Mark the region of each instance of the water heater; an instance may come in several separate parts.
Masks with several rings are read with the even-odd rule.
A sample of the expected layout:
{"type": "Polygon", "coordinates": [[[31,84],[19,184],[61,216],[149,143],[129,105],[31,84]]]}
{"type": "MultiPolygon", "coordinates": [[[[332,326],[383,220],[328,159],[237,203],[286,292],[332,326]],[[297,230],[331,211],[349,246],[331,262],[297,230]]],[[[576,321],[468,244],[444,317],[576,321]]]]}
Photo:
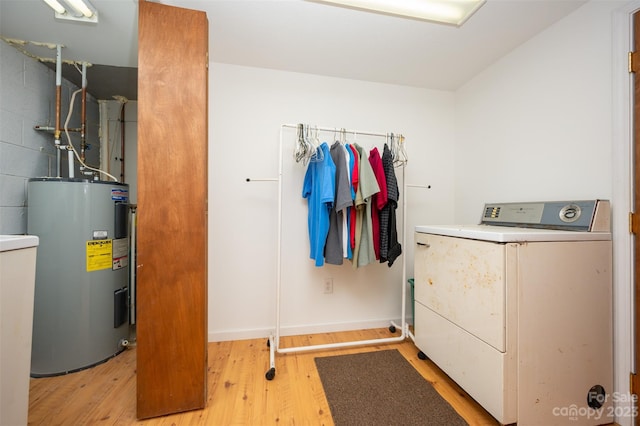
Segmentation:
{"type": "Polygon", "coordinates": [[[72,178],[32,178],[28,184],[28,234],[39,236],[40,242],[36,266],[31,367],[31,377],[42,377],[60,375],[90,367],[106,360],[122,351],[129,336],[128,306],[129,248],[128,184],[72,178]]]}

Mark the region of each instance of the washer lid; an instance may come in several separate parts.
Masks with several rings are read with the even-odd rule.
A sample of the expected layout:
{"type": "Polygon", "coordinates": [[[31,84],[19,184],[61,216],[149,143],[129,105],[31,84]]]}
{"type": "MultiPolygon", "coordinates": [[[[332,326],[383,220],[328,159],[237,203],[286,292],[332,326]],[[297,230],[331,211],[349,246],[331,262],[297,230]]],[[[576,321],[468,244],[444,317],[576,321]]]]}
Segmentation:
{"type": "Polygon", "coordinates": [[[543,242],[566,241],[592,241],[611,240],[611,236],[610,232],[581,232],[561,230],[498,226],[479,224],[481,225],[433,225],[415,226],[415,232],[439,235],[503,243],[512,242],[543,242]]]}

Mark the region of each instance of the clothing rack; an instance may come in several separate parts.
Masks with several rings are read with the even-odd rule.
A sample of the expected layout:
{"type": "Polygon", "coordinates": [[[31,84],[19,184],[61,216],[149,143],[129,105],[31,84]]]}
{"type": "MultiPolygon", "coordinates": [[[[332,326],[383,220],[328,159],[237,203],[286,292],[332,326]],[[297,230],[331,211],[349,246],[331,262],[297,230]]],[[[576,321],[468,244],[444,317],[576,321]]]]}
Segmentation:
{"type": "MultiPolygon", "coordinates": [[[[276,280],[276,321],[275,334],[270,335],[267,343],[270,349],[270,367],[265,376],[267,380],[272,380],[275,376],[275,354],[348,347],[391,343],[403,341],[408,337],[414,340],[414,336],[409,329],[409,325],[406,321],[406,290],[405,285],[407,281],[406,272],[406,253],[402,252],[402,297],[401,322],[400,327],[392,321],[389,330],[394,333],[398,327],[401,331],[401,335],[396,337],[361,340],[335,343],[281,348],[280,343],[281,274],[282,270],[281,248],[282,232],[282,184],[283,162],[283,130],[287,128],[297,129],[300,125],[294,124],[282,124],[280,128],[278,178],[247,178],[246,182],[269,181],[278,181],[277,267],[276,280]]],[[[402,164],[403,195],[403,204],[402,245],[406,251],[407,234],[406,229],[407,212],[406,211],[407,201],[406,191],[408,187],[415,187],[430,188],[430,185],[407,185],[405,179],[405,164],[402,164]]],[[[362,135],[388,138],[390,134],[364,131],[340,129],[325,127],[313,126],[313,130],[357,135],[362,135]]]]}

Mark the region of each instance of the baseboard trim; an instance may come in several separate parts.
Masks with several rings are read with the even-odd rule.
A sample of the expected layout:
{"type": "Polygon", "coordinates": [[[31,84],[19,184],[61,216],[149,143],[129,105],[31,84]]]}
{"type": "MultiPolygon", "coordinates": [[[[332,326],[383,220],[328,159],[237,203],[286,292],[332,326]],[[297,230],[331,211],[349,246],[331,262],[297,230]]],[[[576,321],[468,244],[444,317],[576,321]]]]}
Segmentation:
{"type": "MultiPolygon", "coordinates": [[[[378,320],[356,322],[340,323],[312,324],[297,326],[281,326],[280,331],[280,336],[287,336],[334,332],[377,328],[390,327],[392,320],[396,325],[400,326],[400,319],[380,319],[378,320]]],[[[243,340],[261,338],[266,338],[275,333],[275,327],[268,328],[220,331],[210,332],[208,335],[208,342],[214,342],[237,340],[243,340]]],[[[411,323],[410,317],[406,323],[411,323]]]]}

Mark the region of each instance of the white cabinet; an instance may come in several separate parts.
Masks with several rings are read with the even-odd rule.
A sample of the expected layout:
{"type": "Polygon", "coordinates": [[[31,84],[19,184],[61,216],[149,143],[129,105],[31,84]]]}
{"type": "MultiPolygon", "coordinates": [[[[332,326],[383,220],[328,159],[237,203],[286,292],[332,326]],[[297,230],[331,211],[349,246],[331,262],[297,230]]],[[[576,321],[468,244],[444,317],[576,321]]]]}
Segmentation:
{"type": "Polygon", "coordinates": [[[438,235],[416,232],[415,237],[415,341],[418,348],[434,362],[501,423],[506,424],[516,422],[520,425],[599,424],[613,422],[611,404],[612,381],[611,241],[497,242],[438,235]],[[602,386],[608,395],[591,392],[597,385],[602,386]],[[595,406],[602,401],[605,405],[597,410],[589,406],[588,401],[595,406]]]}
{"type": "Polygon", "coordinates": [[[31,357],[32,331],[34,304],[36,261],[39,238],[31,235],[27,236],[0,235],[0,425],[26,425],[28,418],[29,392],[29,373],[31,357]]]}

